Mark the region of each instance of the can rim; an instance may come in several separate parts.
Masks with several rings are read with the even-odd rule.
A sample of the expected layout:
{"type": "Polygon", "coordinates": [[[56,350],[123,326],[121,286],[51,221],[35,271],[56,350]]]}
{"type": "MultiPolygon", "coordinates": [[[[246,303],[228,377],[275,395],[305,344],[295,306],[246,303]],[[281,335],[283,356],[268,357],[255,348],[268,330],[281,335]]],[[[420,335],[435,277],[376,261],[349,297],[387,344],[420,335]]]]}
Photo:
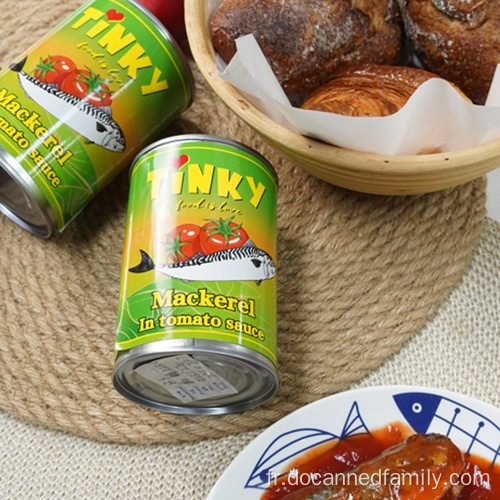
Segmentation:
{"type": "Polygon", "coordinates": [[[186,56],[179,44],[160,20],[148,9],[137,0],[125,0],[139,10],[144,15],[150,20],[172,46],[175,52],[179,58],[188,77],[190,94],[190,99],[186,107],[186,109],[190,107],[194,101],[196,92],[195,87],[195,82],[193,73],[190,67],[186,56]]]}
{"type": "Polygon", "coordinates": [[[28,222],[6,205],[2,198],[0,198],[0,211],[11,220],[22,228],[34,235],[43,238],[49,238],[53,233],[57,224],[54,212],[38,186],[28,174],[7,150],[0,146],[0,169],[9,176],[10,180],[17,185],[26,197],[33,202],[38,210],[38,214],[44,219],[45,225],[36,225],[28,222]]]}
{"type": "Polygon", "coordinates": [[[240,142],[230,139],[208,134],[185,134],[183,135],[177,135],[161,139],[154,142],[142,149],[133,159],[130,165],[129,174],[129,178],[136,164],[141,157],[153,150],[157,148],[171,143],[202,142],[212,142],[234,147],[254,156],[266,166],[275,180],[278,187],[278,176],[276,171],[269,161],[259,152],[252,148],[240,142]]]}
{"type": "Polygon", "coordinates": [[[279,382],[274,364],[263,355],[244,346],[216,340],[184,339],[171,339],[144,344],[130,350],[119,353],[112,375],[112,382],[116,390],[124,397],[140,405],[153,409],[175,414],[194,415],[217,415],[233,413],[247,410],[262,404],[274,396],[278,389],[279,382]],[[181,354],[196,355],[210,355],[240,363],[255,374],[260,374],[263,382],[265,373],[268,378],[269,383],[263,386],[261,393],[254,394],[252,399],[246,399],[226,405],[218,405],[210,404],[210,400],[205,400],[206,405],[188,406],[179,401],[179,404],[165,403],[148,398],[133,390],[124,377],[125,370],[135,363],[136,366],[158,359],[181,354]]]}

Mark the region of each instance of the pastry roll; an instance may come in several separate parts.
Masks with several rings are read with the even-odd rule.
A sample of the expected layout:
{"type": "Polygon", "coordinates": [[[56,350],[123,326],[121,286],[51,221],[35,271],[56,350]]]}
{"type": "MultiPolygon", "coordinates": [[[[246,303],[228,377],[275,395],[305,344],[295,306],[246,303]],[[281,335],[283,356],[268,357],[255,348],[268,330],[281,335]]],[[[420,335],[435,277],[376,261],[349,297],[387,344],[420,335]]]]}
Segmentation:
{"type": "MultiPolygon", "coordinates": [[[[439,77],[432,73],[418,68],[399,66],[365,64],[343,67],[336,71],[330,81],[313,92],[301,107],[306,109],[330,112],[348,116],[363,116],[367,117],[391,115],[403,107],[410,97],[419,86],[430,79],[439,77]]],[[[469,100],[456,86],[452,84],[464,99],[469,100]]]]}

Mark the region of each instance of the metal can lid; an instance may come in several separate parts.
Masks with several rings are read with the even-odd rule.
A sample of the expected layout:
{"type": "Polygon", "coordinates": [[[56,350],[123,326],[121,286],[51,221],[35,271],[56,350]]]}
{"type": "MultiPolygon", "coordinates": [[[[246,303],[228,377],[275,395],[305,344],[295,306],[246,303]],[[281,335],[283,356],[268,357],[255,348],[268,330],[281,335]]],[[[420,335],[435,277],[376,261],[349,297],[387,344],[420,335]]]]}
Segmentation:
{"type": "Polygon", "coordinates": [[[39,237],[46,238],[50,236],[56,227],[56,220],[50,205],[38,187],[26,172],[7,151],[0,146],[0,211],[10,219],[24,229],[39,237]]]}
{"type": "Polygon", "coordinates": [[[258,353],[245,347],[225,342],[195,339],[179,339],[153,342],[136,347],[119,355],[112,377],[115,388],[124,397],[143,406],[170,413],[195,415],[211,415],[232,413],[249,409],[264,403],[274,395],[278,387],[278,381],[274,365],[266,358],[258,353]]]}

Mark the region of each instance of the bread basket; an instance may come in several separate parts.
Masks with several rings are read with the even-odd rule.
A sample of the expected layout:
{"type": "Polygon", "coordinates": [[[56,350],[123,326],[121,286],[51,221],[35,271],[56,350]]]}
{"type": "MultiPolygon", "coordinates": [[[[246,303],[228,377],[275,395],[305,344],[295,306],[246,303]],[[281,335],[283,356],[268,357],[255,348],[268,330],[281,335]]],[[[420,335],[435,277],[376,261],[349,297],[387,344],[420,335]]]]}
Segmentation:
{"type": "Polygon", "coordinates": [[[475,179],[500,166],[500,139],[481,145],[450,152],[418,155],[402,155],[396,156],[364,153],[337,147],[305,137],[273,121],[257,109],[233,86],[218,76],[215,64],[216,55],[210,39],[208,0],[185,0],[185,15],[188,39],[194,59],[205,79],[226,105],[265,139],[311,174],[325,181],[348,189],[372,194],[389,195],[404,195],[428,193],[459,185],[475,179]]]}

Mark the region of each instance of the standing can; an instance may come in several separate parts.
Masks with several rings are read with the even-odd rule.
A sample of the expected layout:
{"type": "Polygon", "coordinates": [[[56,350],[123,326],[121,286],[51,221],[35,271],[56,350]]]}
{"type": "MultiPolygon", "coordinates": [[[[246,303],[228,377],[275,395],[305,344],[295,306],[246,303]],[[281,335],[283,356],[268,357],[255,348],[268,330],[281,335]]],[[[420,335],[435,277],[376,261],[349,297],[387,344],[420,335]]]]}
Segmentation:
{"type": "Polygon", "coordinates": [[[189,414],[218,414],[240,411],[259,405],[273,396],[278,386],[276,371],[276,335],[277,279],[276,275],[277,231],[276,225],[277,177],[271,165],[257,152],[239,143],[207,135],[185,135],[159,141],[142,152],[133,162],[130,175],[130,190],[122,265],[113,383],[119,393],[138,404],[167,412],[189,414]]]}
{"type": "Polygon", "coordinates": [[[0,210],[23,228],[40,237],[48,237],[56,230],[62,231],[96,193],[111,181],[148,144],[171,122],[189,107],[193,99],[193,77],[181,50],[164,26],[147,10],[134,0],[90,0],[9,67],[0,72],[0,210]]]}

